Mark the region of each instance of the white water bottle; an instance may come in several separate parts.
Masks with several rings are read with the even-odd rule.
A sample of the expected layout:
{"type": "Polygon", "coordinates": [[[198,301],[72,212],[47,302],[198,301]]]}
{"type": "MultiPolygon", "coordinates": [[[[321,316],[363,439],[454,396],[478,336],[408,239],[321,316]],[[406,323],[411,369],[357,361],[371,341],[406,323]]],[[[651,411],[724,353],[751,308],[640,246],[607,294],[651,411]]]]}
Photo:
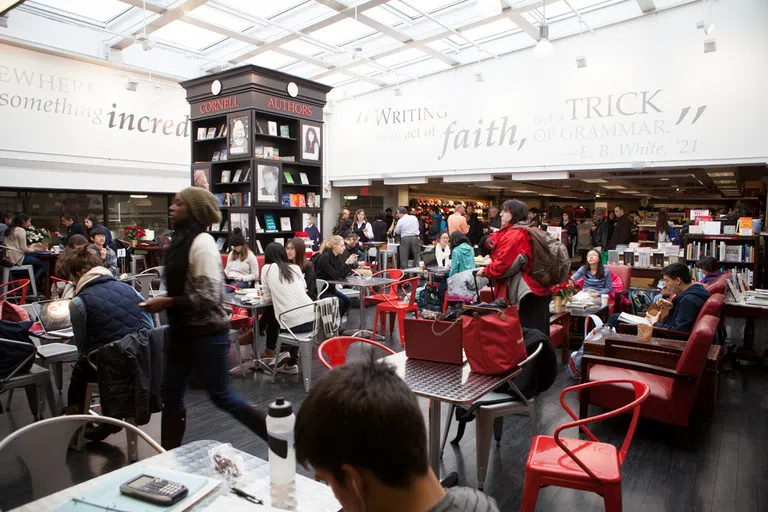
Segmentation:
{"type": "Polygon", "coordinates": [[[296,461],[294,445],[294,436],[295,416],[292,411],[292,404],[279,396],[274,403],[269,404],[268,415],[266,422],[269,448],[269,460],[270,481],[275,484],[286,484],[291,482],[295,479],[296,469],[296,461]]]}

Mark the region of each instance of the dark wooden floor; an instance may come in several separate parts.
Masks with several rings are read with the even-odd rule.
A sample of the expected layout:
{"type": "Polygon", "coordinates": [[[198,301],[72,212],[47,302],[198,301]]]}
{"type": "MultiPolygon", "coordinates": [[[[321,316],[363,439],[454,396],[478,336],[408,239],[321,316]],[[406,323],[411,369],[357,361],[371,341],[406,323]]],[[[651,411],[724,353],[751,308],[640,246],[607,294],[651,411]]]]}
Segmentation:
{"type": "MultiPolygon", "coordinates": [[[[685,512],[768,511],[768,370],[752,367],[743,367],[722,373],[720,402],[713,423],[695,418],[689,452],[680,447],[674,430],[662,424],[641,420],[623,470],[624,511],[685,512]]],[[[492,445],[485,490],[495,498],[503,511],[519,511],[531,434],[527,417],[506,418],[501,445],[492,445]]],[[[192,390],[187,394],[188,424],[185,441],[212,439],[230,443],[237,448],[266,459],[268,446],[236,421],[213,406],[202,391],[192,390]]],[[[69,452],[68,459],[78,482],[112,470],[125,463],[125,436],[117,433],[103,443],[89,443],[84,453],[69,452]]],[[[274,385],[263,374],[244,378],[234,377],[233,382],[237,390],[258,407],[264,407],[277,396],[283,396],[298,407],[305,396],[299,376],[280,376],[274,385]]],[[[554,512],[565,511],[587,512],[604,510],[602,501],[597,495],[558,488],[545,488],[539,495],[537,510],[554,512]]],[[[31,490],[23,469],[14,461],[0,460],[0,509],[7,510],[31,500],[31,490]]],[[[443,471],[459,470],[461,485],[476,486],[474,423],[470,423],[460,447],[446,446],[443,462],[443,471]]],[[[572,383],[561,369],[555,385],[538,399],[539,433],[550,433],[567,419],[559,404],[558,397],[561,389],[572,383]]],[[[10,411],[0,416],[0,438],[31,421],[24,394],[16,393],[10,411]]],[[[599,438],[617,445],[622,442],[628,420],[618,419],[593,429],[599,438]]],[[[151,423],[142,428],[159,441],[159,415],[155,415],[151,423]]],[[[316,359],[313,370],[313,380],[326,371],[316,359]]],[[[151,456],[152,450],[145,445],[139,447],[142,458],[151,456]]],[[[399,341],[390,345],[399,351],[399,341]]],[[[351,322],[357,321],[353,310],[351,322]]]]}

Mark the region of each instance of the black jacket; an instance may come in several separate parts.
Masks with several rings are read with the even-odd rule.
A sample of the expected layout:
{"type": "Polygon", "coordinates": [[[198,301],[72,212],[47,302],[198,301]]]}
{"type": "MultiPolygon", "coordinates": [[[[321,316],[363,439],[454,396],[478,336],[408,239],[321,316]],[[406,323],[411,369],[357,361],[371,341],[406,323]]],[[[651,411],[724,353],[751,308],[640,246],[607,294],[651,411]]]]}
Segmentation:
{"type": "Polygon", "coordinates": [[[139,426],[148,423],[152,413],[162,411],[161,388],[165,345],[167,326],[155,329],[145,329],[104,346],[98,351],[92,359],[97,366],[97,374],[102,411],[104,415],[120,419],[133,417],[139,426]]]}
{"type": "Polygon", "coordinates": [[[314,257],[312,261],[315,268],[316,278],[322,279],[327,281],[344,279],[352,273],[352,267],[343,262],[333,254],[331,249],[314,257]]]}
{"type": "Polygon", "coordinates": [[[482,235],[482,226],[476,213],[469,216],[468,221],[469,230],[467,236],[473,246],[478,244],[482,235]]]}
{"type": "Polygon", "coordinates": [[[701,284],[694,284],[682,293],[676,296],[672,301],[673,305],[669,313],[666,323],[657,322],[654,326],[684,332],[691,332],[694,323],[704,303],[711,296],[701,284]]]}
{"type": "Polygon", "coordinates": [[[61,244],[65,247],[70,237],[76,234],[79,234],[83,236],[88,240],[88,236],[83,226],[77,222],[72,222],[74,223],[67,227],[67,232],[65,237],[61,240],[61,244]]]}
{"type": "Polygon", "coordinates": [[[600,247],[604,253],[607,249],[609,240],[610,230],[610,223],[603,219],[598,224],[595,230],[592,234],[592,242],[594,247],[600,247]]]}
{"type": "Polygon", "coordinates": [[[373,240],[377,242],[386,242],[387,238],[387,234],[386,233],[389,227],[385,221],[381,220],[377,220],[372,224],[372,228],[374,235],[373,240]]]}
{"type": "Polygon", "coordinates": [[[311,261],[307,261],[304,271],[304,276],[306,284],[307,290],[307,294],[313,301],[317,301],[317,290],[316,275],[313,263],[311,261]]]}
{"type": "Polygon", "coordinates": [[[615,221],[613,233],[608,244],[608,248],[612,250],[615,249],[619,245],[628,245],[632,240],[631,234],[632,230],[632,226],[627,215],[624,215],[615,221]]]}

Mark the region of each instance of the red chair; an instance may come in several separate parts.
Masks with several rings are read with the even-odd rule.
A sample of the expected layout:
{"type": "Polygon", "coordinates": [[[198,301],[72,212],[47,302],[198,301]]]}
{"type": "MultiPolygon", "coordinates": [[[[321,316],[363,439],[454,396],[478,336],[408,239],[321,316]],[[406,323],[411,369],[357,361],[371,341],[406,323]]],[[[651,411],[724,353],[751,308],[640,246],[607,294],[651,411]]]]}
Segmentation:
{"type": "MultiPolygon", "coordinates": [[[[386,285],[380,288],[380,293],[371,294],[365,297],[364,300],[367,305],[376,305],[384,301],[385,296],[393,300],[398,300],[398,296],[396,292],[396,282],[391,285],[386,285]]],[[[382,277],[392,279],[399,281],[401,280],[404,274],[402,270],[396,269],[392,269],[390,270],[383,270],[373,274],[372,277],[382,277]]]]}
{"type": "Polygon", "coordinates": [[[347,336],[342,336],[329,339],[323,342],[318,348],[318,356],[322,364],[329,369],[346,364],[346,355],[350,346],[354,343],[360,342],[374,346],[383,350],[389,354],[395,354],[395,352],[388,347],[377,342],[363,338],[347,336]]]}
{"type": "Polygon", "coordinates": [[[631,280],[631,267],[626,265],[604,265],[612,274],[617,276],[621,279],[622,287],[618,292],[614,286],[615,297],[613,303],[609,304],[609,315],[619,312],[622,312],[622,306],[623,298],[629,291],[631,280]]]}
{"type": "Polygon", "coordinates": [[[24,305],[26,300],[27,288],[30,284],[30,279],[21,279],[0,284],[0,289],[6,288],[5,292],[0,293],[0,301],[7,300],[8,297],[16,292],[21,291],[21,296],[19,297],[14,296],[12,300],[19,300],[18,305],[24,305]]]}
{"type": "MultiPolygon", "coordinates": [[[[647,383],[650,388],[650,395],[641,412],[644,417],[684,428],[688,426],[690,414],[695,402],[696,393],[706,365],[709,350],[713,342],[719,319],[709,315],[702,318],[695,327],[681,354],[678,349],[665,347],[661,344],[651,344],[634,340],[614,339],[609,335],[605,341],[606,357],[585,354],[582,360],[582,382],[612,382],[616,379],[636,379],[647,383]],[[645,361],[655,352],[667,360],[679,357],[673,369],[646,363],[610,357],[615,348],[624,352],[628,349],[641,350],[646,354],[645,361]]],[[[631,390],[628,386],[610,384],[600,389],[581,393],[580,416],[586,418],[589,404],[610,408],[626,402],[631,390]]]]}
{"type": "Polygon", "coordinates": [[[404,327],[404,320],[407,313],[413,312],[418,319],[418,306],[416,302],[416,293],[420,276],[396,282],[393,286],[394,292],[397,296],[397,299],[392,299],[387,296],[383,296],[384,302],[379,303],[376,307],[372,339],[375,339],[375,337],[380,319],[383,321],[382,315],[397,314],[399,332],[401,344],[404,346],[405,342],[404,327]],[[399,291],[403,289],[404,295],[407,295],[406,288],[409,284],[411,288],[408,302],[400,299],[399,291]]]}
{"type": "Polygon", "coordinates": [[[708,285],[705,285],[706,290],[712,295],[717,294],[726,294],[727,281],[729,280],[729,274],[726,273],[713,282],[708,285]]]}
{"type": "Polygon", "coordinates": [[[540,486],[552,485],[594,492],[604,497],[606,512],[622,512],[621,485],[621,466],[625,458],[634,433],[640,412],[640,405],[648,398],[650,390],[646,382],[630,379],[615,379],[610,381],[592,382],[565,388],[560,395],[560,404],[575,421],[561,425],[555,431],[554,436],[535,436],[528,456],[521,512],[534,512],[540,486]],[[589,418],[578,420],[575,414],[564,401],[566,393],[583,389],[616,385],[622,386],[634,391],[634,400],[612,411],[589,418]],[[611,444],[600,442],[585,425],[617,416],[632,411],[632,419],[624,441],[619,451],[611,444]],[[585,440],[559,437],[562,430],[578,426],[591,440],[585,440]]]}

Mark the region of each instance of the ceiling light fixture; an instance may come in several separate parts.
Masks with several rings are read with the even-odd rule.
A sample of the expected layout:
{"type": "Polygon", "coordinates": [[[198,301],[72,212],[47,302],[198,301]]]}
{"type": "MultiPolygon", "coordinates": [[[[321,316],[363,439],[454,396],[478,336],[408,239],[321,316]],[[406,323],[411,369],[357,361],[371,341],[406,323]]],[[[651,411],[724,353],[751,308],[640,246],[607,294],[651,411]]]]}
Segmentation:
{"type": "Polygon", "coordinates": [[[669,178],[661,178],[660,181],[669,181],[669,178]]]}
{"type": "Polygon", "coordinates": [[[356,195],[348,195],[343,197],[345,198],[343,199],[352,201],[357,200],[358,196],[356,195]]]}
{"type": "Polygon", "coordinates": [[[475,78],[476,82],[481,83],[479,82],[484,82],[484,74],[481,72],[475,74],[475,78]]]}
{"type": "Polygon", "coordinates": [[[125,84],[125,89],[129,91],[135,92],[137,90],[138,86],[138,82],[133,80],[127,80],[125,84]]]}
{"type": "Polygon", "coordinates": [[[149,196],[145,194],[132,194],[131,193],[130,198],[137,199],[145,199],[149,196]]]}
{"type": "Polygon", "coordinates": [[[542,8],[543,20],[539,30],[539,40],[534,49],[534,54],[536,58],[545,59],[551,56],[555,50],[549,39],[549,27],[546,21],[546,1],[544,1],[542,8]]]}
{"type": "Polygon", "coordinates": [[[502,13],[502,6],[500,0],[477,0],[476,4],[476,8],[477,12],[485,17],[490,17],[498,15],[502,13]]]}
{"type": "Polygon", "coordinates": [[[712,53],[717,51],[717,45],[716,41],[713,37],[712,39],[708,39],[704,41],[703,49],[704,53],[712,53]]]}
{"type": "Polygon", "coordinates": [[[585,68],[587,67],[587,59],[583,56],[584,52],[583,35],[583,21],[579,16],[579,42],[582,49],[582,56],[576,56],[576,64],[578,69],[585,68]]]}

